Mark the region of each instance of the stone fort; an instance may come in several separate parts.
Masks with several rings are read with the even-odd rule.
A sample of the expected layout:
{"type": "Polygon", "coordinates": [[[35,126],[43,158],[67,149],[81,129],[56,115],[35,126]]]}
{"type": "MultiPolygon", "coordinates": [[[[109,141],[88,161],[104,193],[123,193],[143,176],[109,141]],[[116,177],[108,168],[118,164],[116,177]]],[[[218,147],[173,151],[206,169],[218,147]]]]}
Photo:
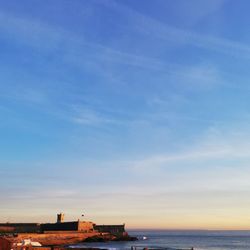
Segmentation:
{"type": "Polygon", "coordinates": [[[41,223],[43,224],[37,223],[0,223],[0,233],[50,233],[71,232],[75,232],[88,233],[92,232],[109,233],[118,236],[122,236],[126,235],[125,224],[115,225],[96,225],[95,223],[88,221],[79,221],[81,220],[65,222],[64,219],[65,215],[62,213],[57,214],[57,215],[57,221],[54,223],[41,223]]]}

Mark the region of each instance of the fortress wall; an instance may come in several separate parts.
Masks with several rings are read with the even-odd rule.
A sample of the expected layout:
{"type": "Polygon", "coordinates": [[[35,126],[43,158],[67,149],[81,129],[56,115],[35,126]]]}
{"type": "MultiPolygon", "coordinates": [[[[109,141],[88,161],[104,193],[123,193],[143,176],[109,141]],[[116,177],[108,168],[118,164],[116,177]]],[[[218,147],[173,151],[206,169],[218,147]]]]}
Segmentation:
{"type": "Polygon", "coordinates": [[[78,231],[82,231],[89,232],[94,230],[93,223],[91,222],[83,221],[79,221],[78,224],[78,231]]]}
{"type": "Polygon", "coordinates": [[[51,223],[41,224],[41,230],[42,232],[47,231],[78,231],[78,221],[75,221],[73,222],[54,223],[51,223]]]}
{"type": "Polygon", "coordinates": [[[94,225],[94,229],[98,231],[98,232],[105,233],[103,232],[109,233],[114,235],[123,236],[125,233],[126,235],[125,227],[124,223],[123,225],[94,225]]]}
{"type": "Polygon", "coordinates": [[[0,233],[20,233],[24,232],[31,233],[39,232],[40,228],[40,225],[36,223],[1,223],[0,226],[0,233]]]}

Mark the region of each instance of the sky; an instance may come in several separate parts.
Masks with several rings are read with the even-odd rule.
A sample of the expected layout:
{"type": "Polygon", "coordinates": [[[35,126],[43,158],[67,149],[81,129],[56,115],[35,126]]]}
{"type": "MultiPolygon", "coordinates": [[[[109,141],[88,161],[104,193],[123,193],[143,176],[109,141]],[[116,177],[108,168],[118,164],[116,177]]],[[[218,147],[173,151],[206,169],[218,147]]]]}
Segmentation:
{"type": "Polygon", "coordinates": [[[103,224],[126,223],[126,228],[184,229],[250,229],[250,76],[249,67],[250,59],[249,0],[243,0],[137,0],[21,0],[0,1],[0,191],[0,222],[52,222],[56,220],[56,213],[64,212],[67,220],[76,220],[84,214],[84,219],[103,224]]]}

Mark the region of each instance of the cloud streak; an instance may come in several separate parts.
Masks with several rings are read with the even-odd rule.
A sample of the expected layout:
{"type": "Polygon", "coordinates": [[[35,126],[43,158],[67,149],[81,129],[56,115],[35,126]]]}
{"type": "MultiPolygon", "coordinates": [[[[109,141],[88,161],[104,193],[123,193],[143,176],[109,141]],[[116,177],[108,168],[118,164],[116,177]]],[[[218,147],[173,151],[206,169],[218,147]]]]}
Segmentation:
{"type": "MultiPolygon", "coordinates": [[[[57,50],[58,55],[64,60],[69,63],[72,63],[81,67],[93,67],[101,72],[105,75],[105,70],[103,70],[101,66],[105,63],[128,65],[134,67],[142,68],[154,71],[160,71],[177,75],[182,74],[187,77],[189,73],[185,73],[185,71],[189,71],[189,67],[185,67],[172,63],[167,63],[157,58],[155,58],[133,54],[121,50],[117,50],[110,47],[88,41],[85,37],[77,35],[67,30],[62,29],[62,28],[42,23],[34,19],[30,19],[14,16],[8,13],[0,12],[0,20],[2,20],[0,28],[2,32],[6,35],[16,36],[18,41],[26,44],[32,47],[36,47],[40,49],[51,50],[57,50]],[[46,43],[40,42],[46,40],[46,43]],[[3,21],[7,19],[7,23],[3,21]]],[[[130,13],[130,10],[121,5],[114,5],[124,11],[125,10],[130,13]]],[[[132,11],[136,18],[138,17],[145,18],[136,12],[132,11]]],[[[172,39],[176,39],[174,35],[172,39]]],[[[106,74],[108,76],[107,71],[106,74]]]]}
{"type": "Polygon", "coordinates": [[[168,41],[170,40],[176,42],[180,45],[191,44],[197,47],[208,49],[217,52],[230,56],[243,58],[248,59],[250,58],[250,47],[246,44],[228,39],[202,34],[197,33],[189,30],[180,29],[161,22],[155,19],[145,15],[139,12],[128,7],[124,4],[119,3],[115,1],[109,1],[103,0],[97,2],[104,5],[109,8],[113,9],[124,16],[128,18],[136,29],[136,30],[141,32],[147,35],[156,37],[156,38],[168,41]]]}
{"type": "Polygon", "coordinates": [[[206,168],[211,167],[215,167],[221,164],[224,166],[231,166],[228,161],[234,162],[236,160],[238,161],[243,160],[243,167],[246,160],[250,159],[250,155],[249,144],[247,138],[242,138],[243,135],[235,134],[236,128],[224,134],[220,131],[215,132],[209,129],[203,136],[199,136],[193,146],[186,147],[186,150],[178,153],[172,154],[167,153],[165,154],[157,154],[131,163],[132,168],[139,170],[144,170],[158,171],[159,169],[170,168],[174,168],[177,166],[182,166],[182,168],[189,167],[195,164],[202,168],[203,164],[206,168]],[[223,163],[220,161],[222,160],[226,161],[223,163]]]}

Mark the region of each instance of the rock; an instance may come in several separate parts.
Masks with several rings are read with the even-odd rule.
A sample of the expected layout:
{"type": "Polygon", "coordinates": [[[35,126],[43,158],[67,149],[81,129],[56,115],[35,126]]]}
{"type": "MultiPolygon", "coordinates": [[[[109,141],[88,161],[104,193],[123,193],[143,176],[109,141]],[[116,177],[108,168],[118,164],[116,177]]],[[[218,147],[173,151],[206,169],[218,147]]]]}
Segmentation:
{"type": "Polygon", "coordinates": [[[82,241],[85,242],[104,242],[108,240],[106,240],[102,237],[96,236],[92,236],[94,237],[89,237],[82,241]]]}
{"type": "Polygon", "coordinates": [[[135,237],[127,235],[128,236],[123,236],[117,237],[114,239],[112,240],[115,241],[137,241],[138,239],[139,238],[135,237]]]}

